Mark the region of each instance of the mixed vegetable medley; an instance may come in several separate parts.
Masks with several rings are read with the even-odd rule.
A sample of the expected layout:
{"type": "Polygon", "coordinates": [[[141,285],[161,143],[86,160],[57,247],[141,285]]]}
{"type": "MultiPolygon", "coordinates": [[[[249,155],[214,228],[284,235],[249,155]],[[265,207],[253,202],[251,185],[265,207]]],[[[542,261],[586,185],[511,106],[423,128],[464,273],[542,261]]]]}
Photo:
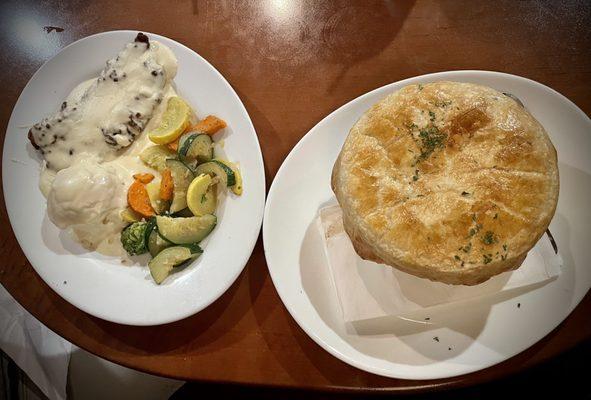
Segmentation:
{"type": "Polygon", "coordinates": [[[224,121],[214,116],[209,116],[193,125],[191,121],[192,110],[181,97],[172,97],[168,103],[159,127],[147,134],[154,145],[147,148],[139,155],[142,162],[156,171],[156,174],[146,173],[135,174],[127,193],[128,207],[121,215],[124,220],[130,223],[121,233],[121,243],[130,256],[148,253],[153,257],[148,264],[154,281],[159,285],[177,267],[185,264],[198,257],[203,251],[199,244],[215,228],[217,221],[216,212],[218,197],[218,187],[222,190],[227,188],[237,195],[242,194],[242,179],[239,171],[233,163],[215,157],[212,135],[227,126],[224,121]]]}

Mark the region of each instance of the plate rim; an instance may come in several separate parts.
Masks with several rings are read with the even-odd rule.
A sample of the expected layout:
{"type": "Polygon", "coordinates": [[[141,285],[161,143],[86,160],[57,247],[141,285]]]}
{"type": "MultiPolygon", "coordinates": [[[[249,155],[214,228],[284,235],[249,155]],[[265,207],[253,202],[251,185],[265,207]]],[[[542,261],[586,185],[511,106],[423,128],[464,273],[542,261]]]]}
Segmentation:
{"type": "MultiPolygon", "coordinates": [[[[453,75],[465,75],[470,76],[487,75],[493,77],[500,77],[504,79],[516,79],[538,87],[558,97],[571,108],[591,124],[591,119],[572,101],[556,90],[532,79],[517,75],[498,71],[470,69],[466,70],[450,70],[431,73],[410,77],[383,85],[362,94],[344,103],[324,117],[303,135],[285,158],[274,177],[268,190],[263,221],[262,231],[264,252],[271,279],[279,297],[291,316],[302,330],[320,347],[341,361],[361,370],[389,378],[428,381],[450,379],[483,370],[494,366],[510,359],[530,348],[549,334],[545,335],[517,353],[500,361],[490,363],[472,371],[440,377],[419,377],[406,374],[392,374],[391,370],[364,364],[338,350],[315,333],[312,327],[303,322],[303,318],[294,312],[291,304],[286,301],[286,294],[280,291],[277,284],[279,277],[277,272],[273,270],[269,261],[269,217],[270,209],[276,195],[277,188],[276,181],[280,180],[285,172],[286,165],[300,149],[305,141],[324,125],[336,114],[352,104],[363,100],[379,92],[395,85],[403,86],[411,83],[425,83],[437,80],[449,79],[453,81],[453,75]]],[[[581,302],[585,293],[574,302],[568,313],[555,325],[548,331],[551,332],[564,321],[581,302]]],[[[325,323],[331,331],[335,332],[329,325],[325,323]]],[[[312,303],[307,295],[308,301],[312,303]]],[[[346,342],[345,338],[340,339],[346,342]]]]}
{"type": "Polygon", "coordinates": [[[35,272],[51,290],[71,305],[92,316],[110,322],[131,326],[153,326],[162,325],[182,320],[201,312],[217,300],[232,286],[243,271],[251,257],[261,232],[264,209],[266,202],[266,181],[264,160],[257,132],[246,107],[236,91],[224,76],[206,59],[193,49],[169,37],[141,29],[118,29],[105,31],[82,37],[61,48],[38,67],[21,91],[13,107],[6,127],[2,155],[2,182],[3,192],[6,193],[9,156],[6,152],[9,128],[13,119],[15,111],[25,92],[32,84],[44,68],[61,54],[70,48],[86,41],[99,40],[103,37],[114,35],[134,35],[141,32],[158,41],[169,41],[189,52],[191,56],[195,57],[216,75],[220,82],[227,87],[240,109],[245,115],[248,126],[252,131],[256,146],[254,158],[259,170],[258,178],[261,183],[261,199],[255,210],[257,222],[254,227],[252,237],[242,243],[249,253],[242,265],[224,284],[220,286],[218,291],[206,301],[196,308],[189,307],[183,312],[179,312],[158,318],[144,319],[140,320],[115,317],[91,310],[83,304],[74,304],[71,295],[65,295],[57,289],[58,285],[45,278],[40,269],[31,262],[29,255],[35,249],[27,250],[22,245],[26,238],[21,236],[14,228],[14,218],[8,207],[7,197],[3,194],[3,198],[11,229],[22,252],[35,272]]]}

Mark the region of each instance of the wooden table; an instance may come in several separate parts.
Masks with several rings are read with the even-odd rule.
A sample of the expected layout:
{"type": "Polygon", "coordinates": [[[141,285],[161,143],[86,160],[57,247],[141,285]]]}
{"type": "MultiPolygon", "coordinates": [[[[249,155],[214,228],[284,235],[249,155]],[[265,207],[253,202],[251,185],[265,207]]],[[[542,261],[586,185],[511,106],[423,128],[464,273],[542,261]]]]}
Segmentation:
{"type": "MultiPolygon", "coordinates": [[[[267,182],[271,182],[283,159],[302,136],[330,111],[367,91],[404,78],[444,70],[475,69],[504,71],[537,80],[563,93],[587,113],[591,113],[590,83],[591,79],[591,5],[583,1],[560,4],[556,2],[392,1],[326,2],[286,0],[232,2],[178,1],[167,3],[123,0],[114,4],[106,1],[26,1],[2,2],[0,10],[2,72],[0,82],[3,92],[1,109],[2,135],[20,91],[41,64],[69,43],[88,35],[107,30],[128,29],[159,33],[186,44],[211,62],[234,86],[252,118],[263,150],[267,182]]],[[[260,239],[242,275],[220,300],[197,315],[172,324],[155,327],[133,327],[114,324],[87,315],[60,298],[37,276],[15,240],[2,202],[0,229],[0,282],[31,313],[56,332],[77,345],[109,360],[151,373],[184,379],[326,389],[365,389],[416,390],[474,384],[523,369],[558,354],[577,343],[591,338],[591,295],[587,296],[570,317],[546,338],[518,356],[486,370],[456,378],[426,382],[388,379],[365,373],[343,363],[322,350],[296,324],[281,303],[268,274],[260,239]]]]}

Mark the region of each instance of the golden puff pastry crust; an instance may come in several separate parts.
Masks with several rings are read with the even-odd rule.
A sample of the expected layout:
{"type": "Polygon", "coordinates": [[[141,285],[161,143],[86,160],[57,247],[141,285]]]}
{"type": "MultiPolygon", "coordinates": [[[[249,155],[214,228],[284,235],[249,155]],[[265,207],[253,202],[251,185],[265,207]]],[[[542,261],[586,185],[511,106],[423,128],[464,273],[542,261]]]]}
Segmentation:
{"type": "Polygon", "coordinates": [[[407,86],[383,99],[366,112],[351,129],[333,169],[332,188],[343,211],[343,222],[358,254],[363,258],[389,265],[416,276],[450,284],[476,285],[497,274],[520,267],[527,254],[546,230],[556,209],[559,187],[556,151],[543,127],[535,118],[513,99],[491,88],[468,83],[443,81],[428,84],[407,86]]]}

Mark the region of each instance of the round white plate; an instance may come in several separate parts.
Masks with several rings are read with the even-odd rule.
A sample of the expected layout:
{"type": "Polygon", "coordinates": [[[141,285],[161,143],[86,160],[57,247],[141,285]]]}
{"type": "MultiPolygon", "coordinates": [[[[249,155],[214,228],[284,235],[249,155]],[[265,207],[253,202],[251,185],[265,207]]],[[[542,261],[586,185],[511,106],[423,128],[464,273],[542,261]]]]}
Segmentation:
{"type": "Polygon", "coordinates": [[[588,243],[591,233],[591,156],[591,122],[584,113],[566,98],[550,88],[525,78],[500,73],[480,71],[456,71],[431,74],[400,81],[372,91],[339,108],[316,125],[293,149],[279,170],[268,195],[263,227],[265,253],[271,276],[279,295],[293,317],[308,335],[327,351],[343,361],[361,369],[384,376],[411,379],[445,378],[476,371],[503,361],[531,346],[555,328],[576,306],[591,286],[591,248],[588,243]],[[564,267],[559,278],[541,287],[482,298],[452,306],[444,306],[429,312],[430,321],[420,323],[393,318],[379,323],[346,323],[342,320],[333,283],[329,275],[319,234],[311,224],[319,208],[334,197],[329,184],[332,167],[350,128],[369,107],[390,93],[408,84],[429,82],[438,80],[451,80],[477,83],[515,94],[545,127],[558,151],[561,186],[558,208],[550,227],[564,259],[564,267]]]}
{"type": "Polygon", "coordinates": [[[229,159],[239,162],[244,181],[244,194],[240,197],[227,197],[218,213],[218,224],[206,243],[203,254],[189,266],[159,286],[154,283],[147,268],[139,265],[126,268],[117,259],[84,250],[50,222],[46,214],[46,202],[38,188],[40,159],[27,140],[28,127],[57,110],[65,97],[78,83],[98,75],[106,60],[112,57],[137,35],[137,31],[113,31],[86,37],[66,47],[41,67],[29,81],[16,103],[7,128],[2,163],[5,201],[13,230],[26,256],[42,279],[62,297],[85,312],[106,320],[131,325],[151,325],[167,323],[187,317],[205,308],[223,294],[239,275],[250,256],[258,236],[264,208],[265,188],[263,160],[255,131],[247,112],[237,94],[219,72],[203,58],[182,44],[156,34],[148,34],[150,39],[159,41],[170,47],[178,59],[178,73],[175,79],[176,90],[196,109],[198,115],[215,114],[227,121],[224,150],[229,159]]]}

